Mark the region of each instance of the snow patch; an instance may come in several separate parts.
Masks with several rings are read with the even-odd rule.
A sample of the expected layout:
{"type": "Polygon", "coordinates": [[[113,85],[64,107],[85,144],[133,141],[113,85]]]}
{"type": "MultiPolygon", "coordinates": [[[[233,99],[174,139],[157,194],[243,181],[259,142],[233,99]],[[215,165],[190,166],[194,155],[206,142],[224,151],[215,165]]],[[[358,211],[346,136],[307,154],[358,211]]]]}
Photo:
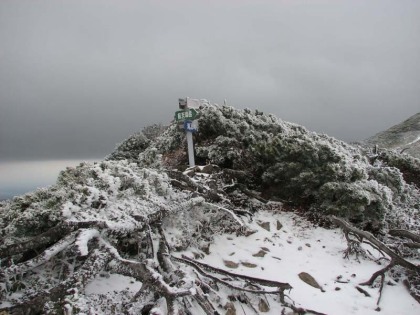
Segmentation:
{"type": "MultiPolygon", "coordinates": [[[[210,247],[210,255],[205,256],[201,261],[213,266],[224,266],[223,262],[226,258],[240,265],[233,272],[259,278],[289,283],[293,288],[288,295],[295,302],[297,307],[303,307],[329,314],[378,315],[377,309],[378,288],[363,287],[372,297],[364,297],[356,288],[362,282],[368,280],[373,273],[383,267],[374,261],[361,258],[359,263],[353,256],[349,259],[343,259],[343,253],[347,245],[342,232],[338,229],[329,230],[316,226],[293,213],[274,213],[270,211],[263,211],[256,213],[250,228],[259,231],[249,236],[217,235],[210,247]],[[302,271],[312,275],[326,292],[317,289],[302,281],[298,276],[302,271]],[[277,219],[282,225],[281,229],[268,231],[260,227],[257,222],[270,222],[271,226],[276,226],[277,219]],[[256,255],[262,248],[267,253],[262,257],[256,255]],[[250,268],[248,263],[255,264],[256,268],[250,268]]],[[[388,278],[392,285],[385,285],[380,306],[382,315],[407,314],[420,314],[420,306],[409,294],[401,282],[397,283],[388,278]]],[[[280,314],[282,308],[278,302],[272,302],[270,311],[265,314],[280,314]]],[[[372,254],[374,258],[379,258],[379,253],[370,247],[366,247],[372,254]]],[[[185,252],[186,256],[193,257],[193,252],[185,252]]],[[[233,271],[226,267],[227,271],[233,271]]]]}
{"type": "Polygon", "coordinates": [[[124,275],[109,273],[111,274],[101,274],[97,276],[89,283],[87,285],[84,292],[88,295],[113,293],[116,291],[120,291],[127,290],[133,293],[137,292],[141,289],[142,283],[138,281],[131,277],[123,276],[124,275]]]}

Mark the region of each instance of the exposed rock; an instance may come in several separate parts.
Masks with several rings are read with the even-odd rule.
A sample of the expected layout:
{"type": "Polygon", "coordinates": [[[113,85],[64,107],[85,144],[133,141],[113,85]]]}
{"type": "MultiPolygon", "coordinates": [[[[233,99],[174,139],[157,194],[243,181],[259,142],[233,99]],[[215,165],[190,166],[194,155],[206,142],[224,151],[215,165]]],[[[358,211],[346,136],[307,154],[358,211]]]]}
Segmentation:
{"type": "Polygon", "coordinates": [[[191,253],[193,254],[195,259],[200,259],[205,257],[203,253],[193,252],[191,253]]]}
{"type": "Polygon", "coordinates": [[[242,265],[248,268],[253,268],[257,267],[257,265],[252,263],[246,262],[241,262],[242,265]]]}
{"type": "Polygon", "coordinates": [[[323,292],[325,292],[325,291],[311,275],[305,272],[300,272],[298,276],[302,281],[315,288],[319,289],[323,292]]]}
{"type": "Polygon", "coordinates": [[[210,243],[208,243],[200,247],[200,251],[201,249],[205,254],[209,255],[210,253],[210,243]]]}
{"type": "Polygon", "coordinates": [[[265,230],[270,231],[270,222],[257,222],[259,226],[260,226],[265,229],[265,230]]]}
{"type": "Polygon", "coordinates": [[[266,301],[265,300],[261,298],[258,305],[258,308],[260,312],[267,312],[271,309],[270,308],[266,301]]]}
{"type": "Polygon", "coordinates": [[[254,257],[264,257],[267,253],[267,252],[261,249],[260,251],[252,255],[254,257]]]}
{"type": "Polygon", "coordinates": [[[223,260],[225,266],[229,268],[235,269],[239,267],[239,264],[232,261],[227,260],[223,260]]]}
{"type": "Polygon", "coordinates": [[[276,222],[276,229],[279,230],[283,227],[282,223],[278,220],[276,222]]]}
{"type": "Polygon", "coordinates": [[[255,232],[259,232],[256,230],[246,229],[243,233],[244,236],[247,237],[251,235],[257,233],[255,232]]]}
{"type": "Polygon", "coordinates": [[[225,314],[226,315],[236,315],[236,310],[235,306],[233,302],[227,302],[224,307],[225,310],[227,310],[225,314]]]}

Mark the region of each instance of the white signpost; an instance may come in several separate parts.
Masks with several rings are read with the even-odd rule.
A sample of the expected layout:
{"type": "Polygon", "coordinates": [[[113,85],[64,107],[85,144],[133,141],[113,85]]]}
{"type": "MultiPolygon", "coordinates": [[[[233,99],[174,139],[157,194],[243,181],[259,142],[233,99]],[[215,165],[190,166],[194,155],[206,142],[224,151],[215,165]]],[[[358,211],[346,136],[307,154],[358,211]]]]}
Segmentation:
{"type": "Polygon", "coordinates": [[[193,142],[193,137],[192,135],[194,131],[192,130],[194,130],[191,125],[193,123],[190,121],[185,121],[184,126],[186,133],[188,148],[188,153],[189,163],[190,167],[194,167],[195,165],[194,151],[193,142]]]}
{"type": "Polygon", "coordinates": [[[181,110],[175,112],[175,120],[178,122],[183,122],[183,126],[186,133],[188,149],[189,167],[195,167],[193,140],[192,134],[197,131],[196,130],[193,125],[193,120],[198,116],[198,112],[193,108],[188,108],[187,99],[179,99],[179,106],[181,110]]]}

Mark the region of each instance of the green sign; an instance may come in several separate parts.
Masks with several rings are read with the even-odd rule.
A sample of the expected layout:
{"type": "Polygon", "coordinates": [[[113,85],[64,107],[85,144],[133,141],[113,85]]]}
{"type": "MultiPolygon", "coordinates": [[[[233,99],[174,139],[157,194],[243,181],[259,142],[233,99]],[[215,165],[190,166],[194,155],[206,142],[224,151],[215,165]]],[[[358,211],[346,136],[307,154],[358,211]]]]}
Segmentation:
{"type": "Polygon", "coordinates": [[[187,120],[195,120],[198,115],[198,111],[193,108],[188,108],[188,109],[175,112],[175,119],[177,122],[187,120]]]}

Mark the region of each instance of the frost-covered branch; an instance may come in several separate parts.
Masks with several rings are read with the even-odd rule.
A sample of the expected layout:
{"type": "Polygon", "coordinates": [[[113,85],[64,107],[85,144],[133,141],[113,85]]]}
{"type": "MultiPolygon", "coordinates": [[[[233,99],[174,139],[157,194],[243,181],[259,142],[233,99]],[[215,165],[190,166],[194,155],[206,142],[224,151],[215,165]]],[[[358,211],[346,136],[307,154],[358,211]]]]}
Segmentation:
{"type": "Polygon", "coordinates": [[[226,208],[213,204],[209,203],[205,203],[205,205],[209,207],[214,209],[221,210],[229,214],[241,227],[244,226],[244,222],[232,211],[226,208]]]}
{"type": "Polygon", "coordinates": [[[80,256],[85,256],[89,253],[88,246],[88,242],[94,238],[100,237],[99,236],[99,232],[95,229],[81,229],[78,234],[75,243],[76,247],[80,254],[80,256]]]}
{"type": "Polygon", "coordinates": [[[70,288],[84,288],[88,282],[100,272],[108,263],[111,257],[98,249],[94,249],[89,255],[80,268],[70,277],[49,290],[39,292],[34,296],[23,302],[12,307],[0,308],[0,313],[3,311],[9,312],[5,314],[37,314],[42,313],[44,306],[47,301],[58,301],[67,295],[70,288]]]}
{"type": "Polygon", "coordinates": [[[4,245],[0,246],[0,258],[10,257],[18,254],[22,254],[29,250],[33,250],[44,246],[56,242],[66,235],[71,232],[72,228],[64,224],[60,224],[45,232],[22,242],[16,242],[12,244],[8,245],[4,245]]]}
{"type": "Polygon", "coordinates": [[[34,258],[24,262],[17,265],[13,265],[5,269],[4,273],[8,275],[15,274],[20,274],[37,267],[45,263],[62,251],[69,247],[70,245],[74,243],[75,239],[76,233],[74,232],[64,238],[34,258]]]}

